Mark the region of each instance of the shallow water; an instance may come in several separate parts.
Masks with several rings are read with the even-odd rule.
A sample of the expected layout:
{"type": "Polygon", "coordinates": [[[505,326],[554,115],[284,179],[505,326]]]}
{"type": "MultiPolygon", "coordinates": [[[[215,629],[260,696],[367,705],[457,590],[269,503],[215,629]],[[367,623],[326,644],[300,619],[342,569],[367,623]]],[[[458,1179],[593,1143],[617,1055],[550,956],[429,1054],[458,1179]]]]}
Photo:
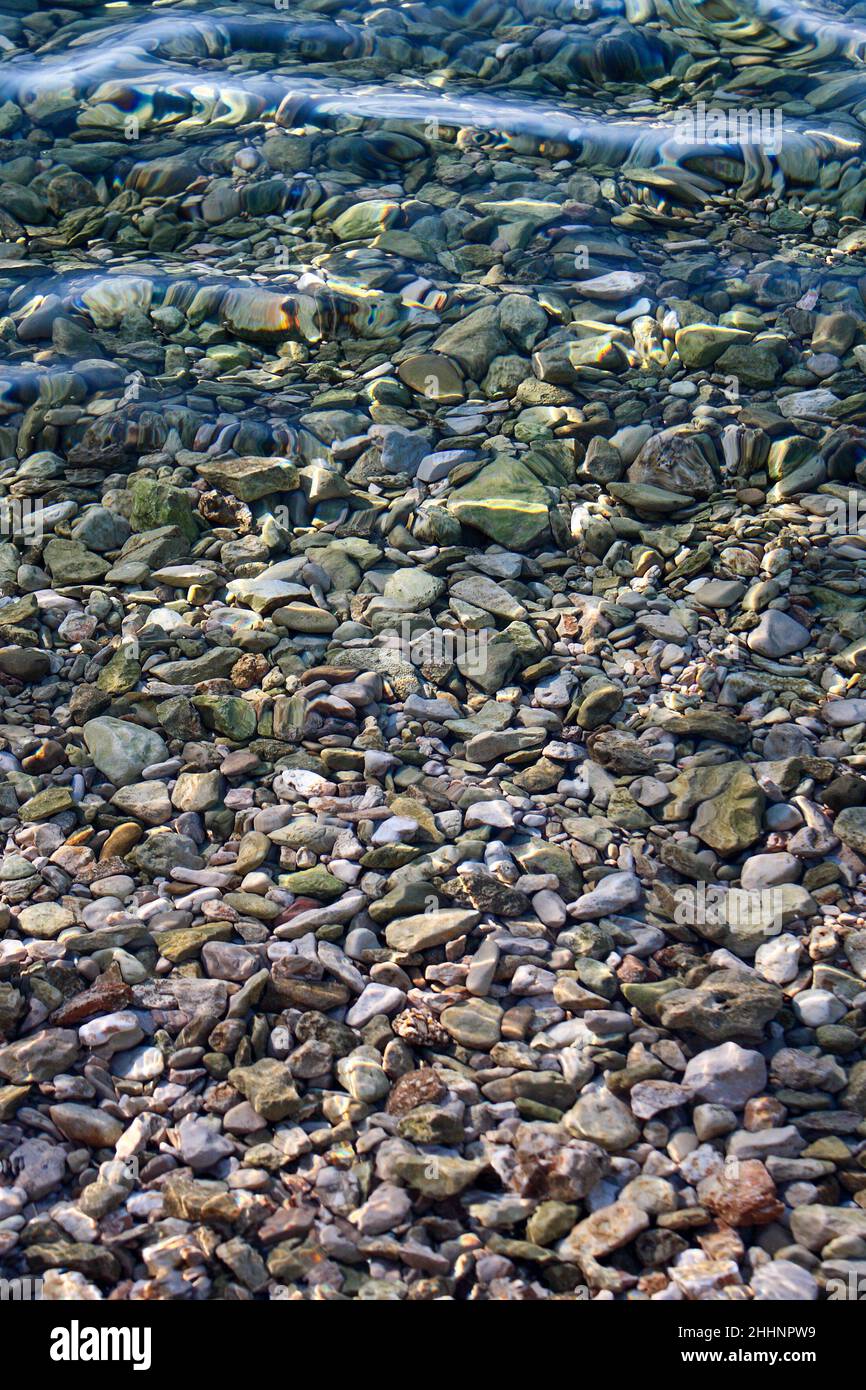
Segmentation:
{"type": "MultiPolygon", "coordinates": [[[[819,291],[839,270],[826,248],[787,228],[777,210],[821,209],[842,228],[858,226],[866,198],[861,166],[866,100],[866,17],[853,8],[661,0],[381,5],[372,12],[337,3],[219,5],[188,3],[78,5],[71,23],[21,2],[0,9],[0,309],[10,317],[1,346],[1,410],[13,418],[37,398],[63,401],[49,381],[99,353],[75,348],[52,328],[56,318],[112,335],[111,360],[143,378],[149,399],[207,411],[163,359],[164,333],[154,336],[153,308],[179,304],[190,332],[222,323],[270,356],[284,340],[368,339],[398,348],[478,284],[525,287],[566,307],[580,302],[580,283],[619,269],[641,274],[640,292],[616,303],[618,311],[669,282],[725,294],[758,262],[742,228],[739,248],[722,241],[721,226],[733,207],[762,197],[777,214],[766,245],[770,299],[819,291]],[[352,200],[382,200],[372,224],[334,231],[333,216],[352,200]],[[150,341],[148,351],[128,352],[129,311],[150,341]]],[[[98,413],[103,434],[112,414],[128,421],[142,406],[128,398],[98,413]]],[[[83,372],[84,394],[107,402],[106,382],[83,372]]],[[[267,399],[245,407],[267,415],[267,399]]]]}

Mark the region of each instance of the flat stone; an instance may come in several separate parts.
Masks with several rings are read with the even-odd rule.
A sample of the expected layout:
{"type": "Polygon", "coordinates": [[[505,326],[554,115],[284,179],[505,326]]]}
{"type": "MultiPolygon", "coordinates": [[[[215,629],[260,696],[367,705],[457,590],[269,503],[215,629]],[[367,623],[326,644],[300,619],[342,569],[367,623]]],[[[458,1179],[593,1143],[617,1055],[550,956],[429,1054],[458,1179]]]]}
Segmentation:
{"type": "Polygon", "coordinates": [[[575,1225],[571,1232],[557,1247],[558,1252],[567,1260],[598,1259],[628,1244],[650,1225],[650,1218],[642,1208],[632,1203],[620,1200],[595,1212],[575,1225]]]}
{"type": "Polygon", "coordinates": [[[0,1076],[17,1085],[48,1081],[59,1073],[71,1069],[81,1050],[76,1032],[67,1029],[49,1028],[30,1035],[15,1042],[11,1042],[0,1048],[0,1076]]]}
{"type": "Polygon", "coordinates": [[[287,460],[247,456],[236,458],[228,458],[197,465],[197,473],[209,483],[249,503],[278,493],[292,491],[300,485],[296,467],[287,460]]]}
{"type": "Polygon", "coordinates": [[[300,1107],[300,1101],[291,1071],[285,1064],[273,1059],[265,1058],[247,1066],[234,1068],[228,1074],[228,1082],[249,1101],[258,1115],[270,1123],[283,1120],[295,1114],[300,1107]]]}
{"type": "Polygon", "coordinates": [[[389,947],[404,954],[414,954],[455,939],[468,933],[480,921],[481,915],[478,911],[453,910],[443,909],[395,920],[386,927],[385,936],[389,947]]]}
{"type": "Polygon", "coordinates": [[[164,761],[168,756],[168,747],[158,734],[139,725],[107,716],[101,716],[89,721],[84,727],[84,741],[94,763],[101,773],[120,788],[136,781],[144,767],[164,761]]]}
{"type": "Polygon", "coordinates": [[[701,1100],[740,1110],[751,1097],[760,1093],[766,1085],[767,1073],[766,1063],[760,1053],[742,1047],[732,1041],[699,1053],[688,1061],[683,1078],[683,1085],[701,1100]]]}
{"type": "Polygon", "coordinates": [[[758,624],[748,635],[747,642],[749,649],[767,658],[776,659],[803,650],[810,643],[810,634],[808,629],[787,614],[775,609],[769,609],[762,616],[758,624]]]}

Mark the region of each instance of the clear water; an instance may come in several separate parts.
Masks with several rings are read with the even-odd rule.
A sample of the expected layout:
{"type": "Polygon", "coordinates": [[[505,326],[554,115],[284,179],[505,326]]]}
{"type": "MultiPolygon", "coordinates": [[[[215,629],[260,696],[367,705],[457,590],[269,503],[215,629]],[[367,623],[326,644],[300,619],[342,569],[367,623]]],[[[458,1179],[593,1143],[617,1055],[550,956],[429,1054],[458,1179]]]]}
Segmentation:
{"type": "MultiPolygon", "coordinates": [[[[577,0],[353,6],[333,0],[307,4],[89,3],[77,0],[75,17],[7,0],[0,10],[0,310],[11,322],[0,340],[0,417],[16,423],[36,399],[64,403],[63,389],[46,383],[80,364],[86,398],[102,400],[95,433],[144,443],[135,419],[156,401],[184,408],[183,442],[206,442],[219,417],[261,416],[260,447],[269,452],[286,444],[271,407],[280,382],[239,383],[233,406],[215,411],[164,359],[162,338],[136,355],[123,347],[130,316],[177,308],[195,342],[203,326],[251,342],[276,362],[280,344],[370,340],[369,366],[431,328],[477,284],[526,291],[557,306],[580,301],[580,282],[623,269],[644,277],[639,290],[654,304],[660,284],[686,294],[721,292],[733,303],[743,276],[766,264],[764,304],[797,302],[846,274],[837,245],[861,224],[866,195],[862,158],[866,104],[866,7],[800,7],[763,0],[577,0]],[[379,200],[382,218],[355,237],[334,236],[333,219],[351,201],[379,200]],[[804,209],[832,220],[831,247],[798,235],[777,213],[804,209]],[[733,210],[755,208],[762,247],[724,239],[723,228],[733,210]],[[84,351],[52,328],[57,317],[109,336],[112,352],[84,351]],[[117,384],[88,363],[95,357],[123,365],[124,398],[110,405],[117,384]]],[[[151,443],[164,442],[165,429],[152,420],[145,431],[151,443]]]]}

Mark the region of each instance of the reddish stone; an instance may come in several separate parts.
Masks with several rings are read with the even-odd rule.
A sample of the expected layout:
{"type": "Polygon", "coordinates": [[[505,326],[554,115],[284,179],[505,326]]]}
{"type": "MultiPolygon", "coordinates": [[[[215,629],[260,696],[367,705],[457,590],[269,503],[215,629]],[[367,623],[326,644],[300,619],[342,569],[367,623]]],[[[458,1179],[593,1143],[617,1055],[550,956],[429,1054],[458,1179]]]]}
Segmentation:
{"type": "Polygon", "coordinates": [[[634,956],[626,955],[616,970],[617,978],[624,983],[634,983],[642,981],[647,977],[647,970],[645,964],[634,956]]]}
{"type": "MultiPolygon", "coordinates": [[[[259,765],[259,756],[248,749],[239,749],[230,753],[225,757],[220,765],[220,772],[227,777],[236,777],[250,772],[259,765]]],[[[212,858],[210,864],[216,864],[216,859],[212,858]]],[[[226,862],[230,862],[227,858],[226,862]]]]}
{"type": "Polygon", "coordinates": [[[660,1271],[646,1275],[642,1275],[638,1281],[637,1287],[640,1292],[650,1296],[654,1294],[663,1292],[668,1287],[668,1280],[665,1274],[660,1271]]]}
{"type": "Polygon", "coordinates": [[[230,677],[236,688],[246,691],[258,687],[271,668],[267,659],[263,654],[247,653],[240,657],[235,663],[230,672],[230,677]]]}
{"type": "Polygon", "coordinates": [[[266,1218],[258,1230],[257,1238],[262,1244],[267,1245],[283,1240],[306,1235],[312,1226],[316,1215],[316,1209],[310,1206],[284,1206],[266,1218]]]}
{"type": "Polygon", "coordinates": [[[446,1088],[437,1072],[431,1067],[423,1067],[400,1076],[392,1088],[387,1104],[387,1113],[397,1116],[405,1115],[420,1105],[434,1103],[441,1099],[445,1094],[446,1088]]]}
{"type": "Polygon", "coordinates": [[[59,1027],[67,1027],[99,1014],[113,1012],[127,1008],[133,1001],[132,989],[121,978],[106,973],[97,979],[91,987],[81,992],[59,1006],[51,1016],[51,1023],[59,1027]]]}
{"type": "Polygon", "coordinates": [[[237,531],[241,535],[245,535],[251,530],[253,521],[252,514],[248,506],[239,500],[215,490],[209,490],[201,494],[198,501],[198,511],[213,526],[227,527],[237,531]]]}
{"type": "Polygon", "coordinates": [[[40,744],[39,748],[22,760],[22,768],[25,772],[38,774],[52,771],[66,761],[65,749],[55,740],[47,739],[40,744]]]}
{"type": "Polygon", "coordinates": [[[757,1160],[746,1160],[727,1164],[724,1171],[704,1179],[698,1186],[699,1201],[724,1223],[733,1227],[769,1224],[783,1215],[784,1207],[777,1197],[775,1183],[763,1163],[757,1160]]]}
{"type": "Polygon", "coordinates": [[[276,925],[281,925],[292,920],[296,916],[308,911],[321,908],[321,901],[309,897],[298,897],[280,916],[276,921],[276,925]]]}
{"type": "Polygon", "coordinates": [[[770,1096],[758,1096],[747,1101],[744,1112],[744,1128],[751,1133],[772,1128],[778,1128],[784,1126],[787,1115],[787,1108],[775,1098],[770,1096]]]}

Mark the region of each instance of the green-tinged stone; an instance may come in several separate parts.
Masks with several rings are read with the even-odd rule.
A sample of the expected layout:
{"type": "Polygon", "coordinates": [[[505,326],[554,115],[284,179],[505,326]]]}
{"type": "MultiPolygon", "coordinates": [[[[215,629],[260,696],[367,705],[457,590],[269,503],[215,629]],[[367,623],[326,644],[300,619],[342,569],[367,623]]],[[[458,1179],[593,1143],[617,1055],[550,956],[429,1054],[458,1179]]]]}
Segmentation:
{"type": "Polygon", "coordinates": [[[374,1105],[384,1100],[390,1090],[390,1082],[381,1065],[381,1055],[374,1047],[364,1046],[353,1050],[349,1055],[338,1059],[335,1070],[337,1079],[354,1100],[365,1105],[374,1105]]]}
{"type": "MultiPolygon", "coordinates": [[[[561,891],[567,894],[569,900],[576,898],[583,890],[583,881],[575,860],[563,845],[554,845],[537,837],[524,843],[517,841],[511,843],[510,848],[522,871],[527,874],[541,874],[552,873],[558,877],[561,891]]],[[[605,848],[610,839],[609,834],[605,841],[605,848]]]]}
{"type": "Polygon", "coordinates": [[[618,786],[613,789],[607,808],[607,816],[614,824],[624,830],[635,831],[648,829],[654,822],[652,817],[641,807],[637,804],[628,789],[622,786],[618,786]]]}
{"type": "Polygon", "coordinates": [[[547,526],[550,500],[546,488],[518,460],[499,455],[468,483],[454,491],[448,500],[448,508],[463,524],[476,528],[492,539],[519,551],[533,542],[547,526]]]}
{"type": "Polygon", "coordinates": [[[301,602],[293,602],[278,608],[273,614],[273,621],[279,626],[298,632],[329,635],[338,626],[337,621],[333,614],[315,605],[301,602]]]}
{"type": "Polygon", "coordinates": [[[731,762],[722,764],[691,768],[679,774],[670,784],[673,799],[665,805],[663,814],[666,821],[676,821],[686,818],[692,811],[697,810],[692,827],[693,833],[720,854],[736,854],[747,848],[757,840],[760,834],[765,798],[749,766],[744,763],[731,762]]]}
{"type": "Polygon", "coordinates": [[[100,951],[135,949],[153,944],[154,939],[146,927],[140,924],[100,929],[89,932],[68,935],[63,942],[69,953],[88,955],[93,955],[100,951]]]}
{"type": "Polygon", "coordinates": [[[400,207],[398,203],[383,199],[369,199],[356,203],[338,216],[332,224],[332,233],[338,240],[345,241],[372,238],[393,225],[400,215],[400,207]]]}
{"type": "Polygon", "coordinates": [[[168,747],[159,734],[131,721],[117,719],[110,716],[100,716],[88,721],[83,728],[85,745],[96,767],[116,786],[121,787],[136,782],[145,767],[162,762],[168,757],[168,747]]]}
{"type": "Polygon", "coordinates": [[[53,1244],[32,1244],[27,1247],[26,1256],[28,1269],[38,1274],[51,1270],[60,1269],[75,1271],[83,1275],[85,1279],[113,1282],[119,1277],[121,1268],[116,1256],[105,1247],[81,1242],[64,1240],[53,1244]]]}
{"type": "Polygon", "coordinates": [[[223,900],[227,905],[233,908],[243,916],[253,917],[259,920],[272,921],[284,911],[280,905],[258,894],[237,891],[225,894],[223,900]]]}
{"type": "Polygon", "coordinates": [[[607,488],[611,495],[638,513],[651,516],[664,515],[693,505],[693,497],[684,494],[649,484],[610,483],[607,488]]]}
{"type": "Polygon", "coordinates": [[[640,1127],[628,1107],[604,1086],[581,1096],[577,1103],[562,1118],[563,1127],[576,1138],[596,1143],[609,1152],[620,1152],[636,1142],[640,1134],[640,1127]]]}
{"type": "Polygon", "coordinates": [[[322,1013],[345,1005],[349,997],[348,988],[336,981],[325,980],[318,982],[301,977],[272,977],[264,996],[263,1007],[270,1011],[277,1012],[286,1008],[295,1008],[322,1013]]]}
{"type": "Polygon", "coordinates": [[[676,977],[671,977],[665,980],[644,984],[645,983],[624,984],[621,988],[626,1001],[653,1022],[660,1022],[660,1008],[666,995],[682,989],[682,980],[676,977]]]}
{"type": "Polygon", "coordinates": [[[61,586],[88,585],[100,580],[106,573],[110,564],[100,556],[92,552],[78,542],[54,537],[45,546],[44,559],[54,584],[61,586]]]}
{"type": "Polygon", "coordinates": [[[393,1155],[391,1165],[397,1179],[427,1196],[440,1200],[457,1195],[477,1180],[486,1165],[481,1159],[477,1161],[437,1154],[427,1155],[406,1153],[393,1155]]]}
{"type": "Polygon", "coordinates": [[[256,733],[257,724],[255,707],[248,701],[236,696],[213,694],[207,694],[193,697],[192,704],[200,711],[206,727],[236,742],[248,742],[256,733]]]}
{"type": "Polygon", "coordinates": [[[440,1016],[441,1024],[455,1040],[465,1047],[480,1051],[487,1051],[500,1040],[503,1009],[490,1000],[477,999],[445,1009],[440,1016]]]}
{"type": "Polygon", "coordinates": [[[24,934],[39,939],[53,939],[63,930],[73,924],[75,920],[73,913],[56,902],[37,903],[21,909],[18,916],[18,924],[24,934]]]}
{"type": "MultiPolygon", "coordinates": [[[[502,632],[484,644],[467,643],[466,650],[457,653],[455,664],[462,675],[486,692],[492,694],[507,684],[519,666],[519,654],[513,643],[502,632]]],[[[450,728],[458,721],[449,721],[450,728]]]]}
{"type": "Polygon", "coordinates": [[[166,483],[146,478],[137,478],[132,485],[133,503],[130,521],[134,531],[141,533],[158,530],[164,527],[177,527],[188,542],[193,542],[198,537],[199,531],[187,492],[166,483]]]}
{"type": "Polygon", "coordinates": [[[172,929],[157,933],[153,938],[162,956],[173,964],[178,965],[190,960],[197,959],[203,946],[212,941],[229,941],[233,934],[232,924],[224,922],[215,922],[204,925],[172,929]]]}
{"type": "Polygon", "coordinates": [[[842,810],[837,816],[833,827],[834,833],[847,847],[860,853],[866,852],[866,806],[849,806],[842,810]]]}
{"type": "Polygon", "coordinates": [[[100,671],[96,683],[99,689],[114,695],[122,694],[134,689],[141,675],[141,664],[124,648],[119,648],[112,658],[100,671]]]}
{"type": "Polygon", "coordinates": [[[235,1068],[228,1072],[229,1083],[248,1100],[258,1114],[269,1123],[279,1122],[296,1113],[300,1104],[297,1090],[290,1070],[285,1064],[275,1059],[264,1058],[248,1066],[235,1068]]]}
{"type": "Polygon", "coordinates": [[[539,1204],[527,1222],[526,1233],[529,1240],[538,1246],[546,1246],[566,1235],[574,1226],[578,1210],[577,1206],[559,1201],[549,1200],[539,1204]]]}
{"type": "Polygon", "coordinates": [[[74,1030],[53,1028],[47,1028],[0,1048],[0,1076],[12,1083],[20,1086],[49,1080],[59,1073],[67,1071],[72,1067],[80,1052],[80,1046],[77,1034],[74,1030]]]}
{"type": "Polygon", "coordinates": [[[484,1095],[494,1103],[523,1099],[563,1112],[575,1103],[576,1087],[556,1072],[546,1071],[519,1071],[510,1076],[487,1083],[484,1088],[484,1095]]]}
{"type": "Polygon", "coordinates": [[[35,594],[27,594],[20,598],[11,601],[0,606],[0,627],[5,628],[13,627],[27,622],[36,616],[38,612],[38,603],[35,594]]]}
{"type": "Polygon", "coordinates": [[[383,596],[402,609],[413,612],[427,608],[441,596],[445,588],[444,581],[418,568],[403,568],[398,570],[386,580],[383,596]]]}
{"type": "Polygon", "coordinates": [[[463,1123],[458,1117],[431,1104],[419,1106],[399,1120],[398,1128],[399,1136],[417,1144],[457,1145],[464,1141],[465,1135],[463,1123]]]}
{"type": "Polygon", "coordinates": [[[154,878],[168,875],[173,867],[202,868],[204,862],[194,841],[187,836],[170,832],[160,831],[153,833],[127,853],[127,860],[133,867],[154,878]]]}
{"type": "Polygon", "coordinates": [[[624,693],[620,686],[610,683],[602,683],[586,695],[581,702],[577,712],[576,721],[582,729],[592,730],[610,722],[613,716],[623,703],[624,693]]]}
{"type": "Polygon", "coordinates": [[[227,678],[238,657],[237,648],[215,647],[200,656],[187,660],[161,662],[150,669],[149,674],[159,680],[172,685],[197,684],[209,680],[227,678]]]}
{"type": "Polygon", "coordinates": [[[254,831],[248,831],[241,839],[234,871],[239,875],[243,875],[260,867],[267,857],[271,849],[271,842],[267,836],[260,832],[254,831]]]}
{"type": "Polygon", "coordinates": [[[675,339],[676,348],[682,362],[689,369],[708,367],[717,361],[725,351],[735,345],[748,343],[751,337],[750,333],[735,328],[699,323],[695,323],[682,328],[676,332],[675,339]]]}
{"type": "Polygon", "coordinates": [[[422,842],[438,845],[445,842],[445,837],[436,825],[433,814],[423,802],[410,795],[401,795],[396,797],[391,801],[389,809],[394,816],[404,817],[415,821],[419,828],[418,837],[422,842]]]}
{"type": "Polygon", "coordinates": [[[418,858],[421,852],[420,847],[397,843],[389,845],[384,845],[365,852],[360,861],[364,868],[379,871],[383,870],[392,871],[402,867],[418,858]]]}
{"type": "Polygon", "coordinates": [[[0,1087],[0,1122],[5,1122],[12,1119],[19,1108],[29,1096],[31,1089],[29,1085],[8,1085],[0,1087]]]}
{"type": "Polygon", "coordinates": [[[759,344],[747,345],[736,344],[727,348],[716,361],[716,371],[735,377],[742,384],[759,390],[768,388],[773,385],[780,372],[780,363],[775,353],[759,344]]]}
{"type": "Polygon", "coordinates": [[[19,814],[23,822],[37,822],[46,820],[64,811],[72,809],[75,804],[69,786],[54,786],[39,792],[30,798],[21,806],[19,814]]]}
{"type": "Polygon", "coordinates": [[[432,911],[392,921],[386,928],[385,935],[387,943],[391,948],[404,954],[413,954],[448,942],[466,934],[480,921],[481,915],[478,911],[445,909],[432,911]]]}
{"type": "Polygon", "coordinates": [[[341,896],[346,890],[346,885],[320,865],[311,868],[280,875],[279,882],[280,886],[299,896],[309,897],[323,901],[329,902],[341,896]]]}
{"type": "Polygon", "coordinates": [[[762,1039],[764,1025],[775,1017],[782,1005],[783,997],[778,988],[757,978],[729,971],[717,971],[705,977],[698,989],[680,989],[668,992],[659,1002],[658,1011],[662,1025],[676,1033],[693,1032],[713,1043],[762,1039]]]}
{"type": "Polygon", "coordinates": [[[554,1252],[526,1240],[505,1237],[493,1234],[486,1243],[487,1249],[494,1254],[500,1254],[509,1259],[527,1261],[546,1267],[559,1264],[559,1256],[554,1252]]]}

